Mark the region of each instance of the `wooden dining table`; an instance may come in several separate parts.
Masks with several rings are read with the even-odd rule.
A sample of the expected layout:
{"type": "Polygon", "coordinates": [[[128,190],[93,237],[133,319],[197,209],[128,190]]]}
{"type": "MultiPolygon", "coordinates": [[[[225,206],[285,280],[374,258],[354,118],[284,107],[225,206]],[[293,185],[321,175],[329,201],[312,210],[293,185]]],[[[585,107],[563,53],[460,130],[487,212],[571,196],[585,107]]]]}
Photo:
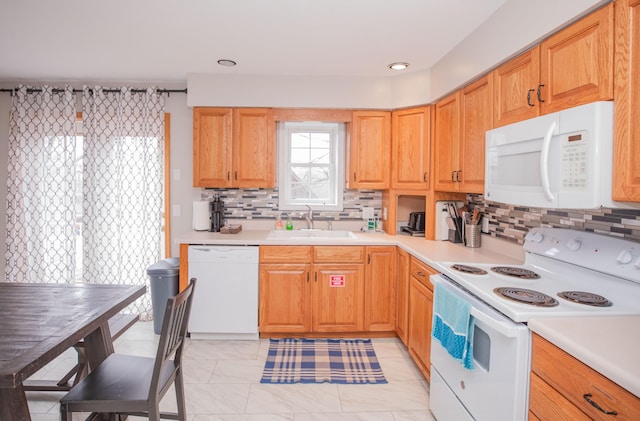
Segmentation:
{"type": "Polygon", "coordinates": [[[86,354],[90,367],[95,367],[114,351],[108,320],[145,293],[146,287],[135,285],[71,284],[15,283],[0,283],[0,420],[22,421],[31,419],[23,384],[25,380],[79,341],[84,339],[86,354]]]}

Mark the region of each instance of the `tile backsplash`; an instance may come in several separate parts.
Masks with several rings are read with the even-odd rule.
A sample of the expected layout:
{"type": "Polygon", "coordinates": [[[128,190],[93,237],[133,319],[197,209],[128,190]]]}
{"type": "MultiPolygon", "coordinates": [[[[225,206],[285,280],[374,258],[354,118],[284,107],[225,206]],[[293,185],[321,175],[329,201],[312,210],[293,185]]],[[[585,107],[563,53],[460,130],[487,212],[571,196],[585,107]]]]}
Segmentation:
{"type": "Polygon", "coordinates": [[[467,202],[470,207],[478,207],[484,215],[484,218],[489,218],[489,234],[493,237],[501,238],[521,244],[524,242],[524,237],[531,228],[538,227],[556,227],[587,231],[614,236],[636,241],[640,241],[640,209],[620,209],[604,208],[592,210],[531,208],[486,201],[482,194],[467,194],[467,202]]]}
{"type": "MultiPolygon", "coordinates": [[[[225,202],[225,219],[268,219],[275,220],[279,213],[285,219],[288,215],[287,211],[280,211],[278,207],[278,189],[254,189],[201,189],[201,200],[211,201],[216,193],[225,202]]],[[[376,215],[380,215],[382,199],[382,191],[364,190],[344,190],[343,197],[343,211],[314,211],[314,218],[318,220],[347,221],[362,221],[362,207],[373,207],[376,215]]],[[[290,211],[295,219],[300,211],[290,211]]]]}
{"type": "MultiPolygon", "coordinates": [[[[471,207],[478,207],[489,221],[489,235],[520,244],[524,243],[524,237],[532,227],[557,227],[588,231],[620,237],[640,242],[640,209],[620,209],[604,208],[592,210],[531,208],[488,201],[480,194],[466,194],[467,204],[471,207]]],[[[280,211],[278,207],[278,189],[201,189],[201,200],[212,200],[216,193],[225,203],[225,219],[263,220],[274,220],[280,214],[285,219],[288,215],[287,211],[280,211]]],[[[382,203],[382,191],[366,190],[344,190],[343,202],[344,206],[343,211],[321,211],[315,213],[315,219],[320,220],[345,221],[362,221],[362,207],[374,207],[376,215],[380,215],[382,203]]],[[[292,211],[295,220],[299,211],[292,211]]]]}

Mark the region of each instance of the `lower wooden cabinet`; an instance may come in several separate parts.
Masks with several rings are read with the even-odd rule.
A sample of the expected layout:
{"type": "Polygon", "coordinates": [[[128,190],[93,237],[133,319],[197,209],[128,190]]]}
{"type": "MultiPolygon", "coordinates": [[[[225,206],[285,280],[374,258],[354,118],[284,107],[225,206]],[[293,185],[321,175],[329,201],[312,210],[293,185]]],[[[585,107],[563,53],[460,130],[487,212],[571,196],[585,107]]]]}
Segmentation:
{"type": "Polygon", "coordinates": [[[311,321],[311,311],[310,264],[261,264],[259,272],[260,276],[259,321],[260,330],[266,332],[282,332],[301,333],[310,331],[311,321]]]}
{"type": "Polygon", "coordinates": [[[314,265],[314,279],[312,285],[312,332],[355,332],[363,330],[363,305],[364,283],[364,270],[362,264],[353,264],[328,263],[324,264],[314,265]]]}
{"type": "Polygon", "coordinates": [[[538,335],[533,333],[529,407],[530,419],[538,419],[542,421],[571,420],[605,420],[628,421],[640,419],[640,399],[634,395],[538,335]]]}
{"type": "Polygon", "coordinates": [[[356,332],[364,330],[364,247],[351,246],[260,246],[260,291],[259,324],[261,333],[271,333],[356,332]]]}
{"type": "Polygon", "coordinates": [[[396,333],[405,346],[408,344],[408,332],[409,289],[410,282],[409,263],[409,254],[405,251],[397,247],[396,262],[396,333]]]}
{"type": "Polygon", "coordinates": [[[396,272],[396,246],[260,246],[260,291],[259,324],[261,333],[299,333],[388,332],[392,334],[395,330],[396,272]]]}
{"type": "Polygon", "coordinates": [[[430,380],[430,361],[431,339],[433,304],[433,287],[429,280],[430,275],[437,272],[432,268],[411,256],[410,261],[409,309],[408,316],[409,321],[408,336],[408,349],[409,353],[427,380],[430,380]]]}
{"type": "Polygon", "coordinates": [[[364,330],[370,332],[391,332],[395,331],[396,307],[396,246],[367,246],[366,251],[365,276],[364,303],[364,330]]]}

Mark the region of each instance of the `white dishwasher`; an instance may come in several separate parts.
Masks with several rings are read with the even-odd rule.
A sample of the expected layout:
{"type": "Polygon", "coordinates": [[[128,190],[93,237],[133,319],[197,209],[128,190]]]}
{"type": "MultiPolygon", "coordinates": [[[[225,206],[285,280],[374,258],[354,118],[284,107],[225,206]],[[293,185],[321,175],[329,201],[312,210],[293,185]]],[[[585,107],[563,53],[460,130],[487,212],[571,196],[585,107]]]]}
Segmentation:
{"type": "Polygon", "coordinates": [[[192,339],[258,339],[258,290],[259,246],[215,246],[193,245],[188,247],[188,277],[198,279],[193,299],[189,324],[189,330],[192,339]]]}

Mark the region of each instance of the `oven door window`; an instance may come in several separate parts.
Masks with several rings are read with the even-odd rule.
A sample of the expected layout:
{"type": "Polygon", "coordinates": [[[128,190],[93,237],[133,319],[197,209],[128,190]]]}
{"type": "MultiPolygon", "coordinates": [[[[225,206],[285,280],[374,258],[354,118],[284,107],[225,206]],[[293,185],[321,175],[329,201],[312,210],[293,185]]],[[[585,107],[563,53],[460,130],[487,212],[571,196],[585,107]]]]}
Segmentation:
{"type": "Polygon", "coordinates": [[[475,363],[486,371],[488,372],[490,369],[491,343],[491,340],[489,335],[479,327],[476,324],[474,327],[473,350],[473,355],[475,363]]]}

